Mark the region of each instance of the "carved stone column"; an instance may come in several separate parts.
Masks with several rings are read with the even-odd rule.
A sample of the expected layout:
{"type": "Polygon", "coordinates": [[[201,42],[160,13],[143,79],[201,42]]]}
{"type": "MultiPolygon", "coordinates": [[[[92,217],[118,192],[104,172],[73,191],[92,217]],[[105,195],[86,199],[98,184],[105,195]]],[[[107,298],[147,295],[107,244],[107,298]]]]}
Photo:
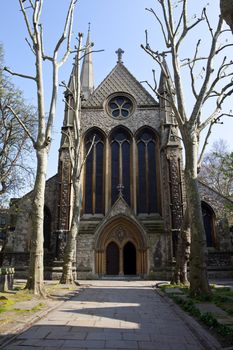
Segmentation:
{"type": "Polygon", "coordinates": [[[71,171],[70,158],[68,148],[63,148],[60,150],[59,167],[58,171],[59,177],[59,187],[57,201],[57,222],[56,224],[57,228],[54,233],[56,236],[56,259],[62,260],[63,257],[65,244],[66,240],[66,236],[69,230],[70,222],[70,214],[71,206],[70,208],[71,198],[71,171]]]}
{"type": "Polygon", "coordinates": [[[181,226],[183,215],[183,210],[182,179],[180,165],[180,159],[176,152],[170,150],[168,153],[168,161],[169,177],[170,199],[170,207],[171,217],[172,231],[173,251],[173,255],[175,255],[177,245],[178,235],[181,226]]]}

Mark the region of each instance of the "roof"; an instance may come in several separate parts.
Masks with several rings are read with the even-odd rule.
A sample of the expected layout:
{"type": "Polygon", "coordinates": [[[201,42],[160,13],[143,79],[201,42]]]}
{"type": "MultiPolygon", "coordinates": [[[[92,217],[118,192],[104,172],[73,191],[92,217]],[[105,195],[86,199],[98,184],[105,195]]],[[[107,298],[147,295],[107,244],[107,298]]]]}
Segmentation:
{"type": "Polygon", "coordinates": [[[216,194],[224,200],[229,202],[229,203],[233,204],[233,201],[225,196],[221,194],[221,193],[214,189],[204,182],[199,179],[198,178],[198,183],[202,186],[206,188],[210,191],[215,193],[216,194]]]}
{"type": "Polygon", "coordinates": [[[149,106],[154,107],[159,105],[154,98],[150,94],[129,71],[122,63],[123,62],[118,62],[116,66],[113,69],[96,89],[90,97],[85,101],[82,104],[83,107],[98,107],[102,108],[104,102],[108,96],[114,93],[119,92],[123,92],[131,94],[135,99],[138,106],[149,106]]]}

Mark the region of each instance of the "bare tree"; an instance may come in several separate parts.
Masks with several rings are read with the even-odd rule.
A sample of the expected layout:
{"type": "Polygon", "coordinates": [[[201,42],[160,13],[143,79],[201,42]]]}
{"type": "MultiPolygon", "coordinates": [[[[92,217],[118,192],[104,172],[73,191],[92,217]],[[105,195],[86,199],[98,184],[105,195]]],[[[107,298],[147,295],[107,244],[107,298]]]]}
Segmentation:
{"type": "Polygon", "coordinates": [[[9,199],[9,195],[19,195],[21,190],[30,189],[29,185],[33,183],[35,170],[32,164],[33,157],[32,153],[33,149],[32,145],[26,132],[22,131],[21,127],[7,107],[9,104],[15,109],[24,123],[33,134],[35,127],[35,108],[25,102],[22,92],[15,87],[9,79],[5,75],[3,71],[3,61],[2,48],[0,45],[0,127],[0,201],[1,205],[4,205],[5,200],[9,199]]]}
{"type": "Polygon", "coordinates": [[[82,34],[79,32],[77,52],[73,68],[70,87],[66,86],[63,82],[64,87],[69,90],[69,100],[65,102],[68,104],[68,108],[73,111],[73,131],[69,130],[65,135],[67,137],[69,145],[69,150],[71,166],[71,174],[73,193],[72,213],[71,226],[68,235],[64,255],[63,272],[60,281],[63,284],[70,284],[74,282],[73,269],[74,256],[76,251],[76,238],[79,226],[81,205],[82,201],[81,196],[81,191],[80,178],[81,174],[80,151],[81,144],[80,129],[80,119],[81,97],[80,74],[80,59],[82,43],[82,34]]]}
{"type": "MultiPolygon", "coordinates": [[[[146,45],[142,45],[143,49],[158,63],[163,73],[167,78],[167,87],[168,95],[167,100],[172,109],[172,116],[177,120],[185,152],[185,167],[184,171],[187,196],[187,204],[191,229],[190,266],[190,291],[192,295],[209,294],[210,290],[207,276],[206,257],[206,245],[205,232],[203,224],[201,206],[198,189],[197,171],[200,134],[204,129],[219,117],[224,101],[233,93],[232,70],[233,63],[224,56],[224,51],[233,44],[226,43],[222,44],[226,32],[223,28],[223,20],[220,16],[216,25],[211,24],[205,7],[199,17],[195,17],[190,21],[187,14],[187,0],[178,1],[166,0],[157,0],[158,6],[161,11],[152,9],[147,9],[155,18],[161,30],[164,41],[164,49],[160,51],[153,50],[149,45],[148,35],[146,35],[146,45]],[[197,40],[192,57],[186,57],[183,50],[185,39],[190,53],[190,31],[195,32],[197,26],[202,26],[201,29],[205,34],[204,46],[199,38],[197,40]],[[185,96],[187,88],[187,81],[189,81],[190,93],[188,104],[186,103],[185,96]],[[166,61],[170,61],[172,76],[171,80],[167,67],[166,61]],[[204,106],[209,104],[210,98],[212,103],[208,110],[204,106]],[[214,67],[215,58],[218,65],[214,67]],[[202,79],[197,79],[198,75],[202,79]]],[[[154,88],[159,98],[167,98],[159,95],[158,89],[154,88]]]]}
{"type": "MultiPolygon", "coordinates": [[[[80,126],[81,106],[81,94],[80,71],[80,63],[83,57],[92,53],[91,49],[92,43],[87,44],[83,49],[82,44],[82,33],[79,33],[78,40],[77,52],[72,73],[70,85],[68,87],[63,81],[63,85],[66,89],[69,98],[65,101],[67,106],[73,113],[73,122],[72,129],[70,129],[66,132],[63,132],[68,141],[71,166],[71,177],[73,193],[71,224],[69,232],[67,236],[67,240],[64,255],[63,272],[59,283],[66,284],[70,284],[74,283],[73,266],[73,262],[75,261],[76,245],[76,240],[79,230],[80,217],[82,202],[81,175],[87,158],[92,149],[95,140],[95,136],[92,141],[89,149],[86,155],[82,159],[81,152],[81,130],[80,126]]],[[[94,52],[100,52],[104,50],[97,50],[94,52]]]]}
{"type": "Polygon", "coordinates": [[[198,178],[209,186],[217,191],[224,196],[230,199],[233,193],[233,174],[232,169],[232,152],[229,152],[226,141],[221,139],[213,143],[211,150],[204,156],[204,157],[198,178]]]}
{"type": "Polygon", "coordinates": [[[38,111],[37,122],[37,135],[34,137],[20,118],[17,112],[9,105],[9,110],[11,111],[31,140],[35,149],[37,158],[37,170],[35,183],[34,187],[32,209],[32,230],[31,241],[29,270],[27,282],[27,288],[36,294],[40,295],[44,295],[43,256],[43,230],[44,208],[44,198],[46,177],[48,153],[51,142],[51,133],[56,111],[56,105],[58,90],[58,75],[59,69],[66,61],[71,51],[70,44],[74,11],[76,0],[71,0],[67,14],[64,28],[51,56],[45,55],[43,44],[43,28],[40,22],[40,19],[43,7],[43,0],[28,0],[25,5],[25,0],[19,0],[20,7],[23,15],[29,37],[29,39],[26,39],[29,46],[35,57],[35,65],[36,71],[35,76],[30,76],[26,74],[15,73],[8,69],[6,69],[10,74],[31,80],[36,83],[37,95],[37,107],[38,111]],[[46,60],[52,63],[52,88],[48,118],[46,118],[43,73],[43,64],[46,60]],[[63,42],[66,42],[65,53],[59,61],[58,54],[63,42]]]}

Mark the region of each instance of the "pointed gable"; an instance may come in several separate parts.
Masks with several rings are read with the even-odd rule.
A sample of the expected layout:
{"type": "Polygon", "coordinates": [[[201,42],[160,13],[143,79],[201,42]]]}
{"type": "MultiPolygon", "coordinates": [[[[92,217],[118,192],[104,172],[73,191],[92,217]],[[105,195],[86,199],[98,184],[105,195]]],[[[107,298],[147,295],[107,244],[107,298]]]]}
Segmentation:
{"type": "Polygon", "coordinates": [[[155,100],[147,91],[136,79],[128,70],[122,63],[118,63],[109,74],[97,88],[89,98],[86,102],[85,100],[82,105],[85,107],[102,107],[104,102],[108,96],[114,93],[119,92],[125,92],[130,94],[134,97],[136,101],[138,106],[157,106],[158,104],[155,100]]]}

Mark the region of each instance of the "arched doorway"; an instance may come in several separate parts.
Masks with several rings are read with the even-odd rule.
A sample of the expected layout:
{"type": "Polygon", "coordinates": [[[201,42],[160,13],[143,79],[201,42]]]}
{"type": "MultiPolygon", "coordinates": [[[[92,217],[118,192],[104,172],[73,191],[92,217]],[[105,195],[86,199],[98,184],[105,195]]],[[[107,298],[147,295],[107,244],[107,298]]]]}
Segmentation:
{"type": "Polygon", "coordinates": [[[44,221],[43,225],[44,239],[44,249],[48,251],[50,251],[51,231],[51,214],[49,209],[45,206],[44,209],[44,221]]]}
{"type": "Polygon", "coordinates": [[[207,247],[214,247],[216,244],[214,228],[214,221],[215,215],[212,208],[206,203],[202,201],[201,203],[202,211],[203,222],[205,230],[206,236],[206,241],[207,247]]]}
{"type": "Polygon", "coordinates": [[[116,243],[114,242],[110,242],[107,247],[106,252],[106,271],[107,275],[118,275],[119,273],[119,249],[116,243]]]}
{"type": "Polygon", "coordinates": [[[95,249],[95,272],[100,275],[148,275],[147,252],[146,237],[143,229],[132,220],[123,216],[121,216],[111,220],[102,227],[97,234],[95,249]]]}
{"type": "Polygon", "coordinates": [[[123,258],[124,264],[123,262],[124,270],[124,275],[136,275],[136,249],[133,243],[131,242],[127,242],[124,247],[123,250],[123,258]]]}

